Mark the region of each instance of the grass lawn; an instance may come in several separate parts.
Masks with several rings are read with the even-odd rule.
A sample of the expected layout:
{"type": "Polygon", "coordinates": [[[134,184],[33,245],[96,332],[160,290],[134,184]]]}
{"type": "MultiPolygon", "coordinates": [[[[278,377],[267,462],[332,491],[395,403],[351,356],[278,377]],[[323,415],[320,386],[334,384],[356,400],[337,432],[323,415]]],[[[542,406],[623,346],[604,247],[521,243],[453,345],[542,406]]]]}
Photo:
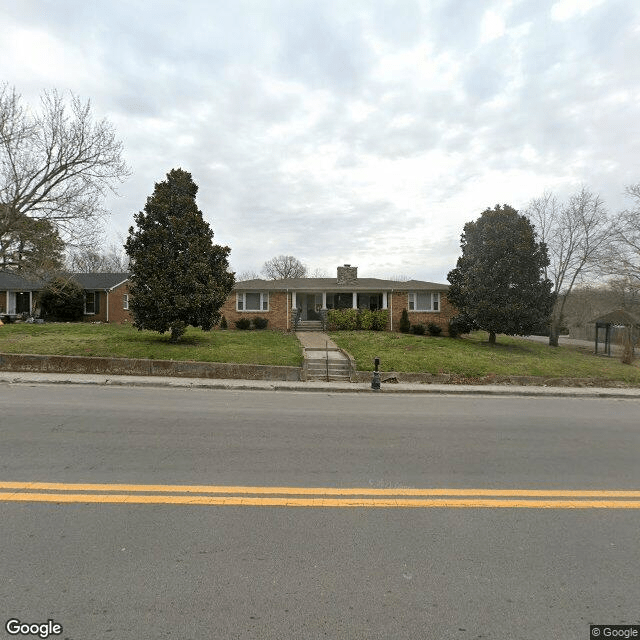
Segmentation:
{"type": "Polygon", "coordinates": [[[255,331],[213,331],[207,332],[189,327],[178,344],[169,344],[169,332],[163,335],[148,331],[139,332],[130,325],[77,323],[56,323],[34,324],[19,323],[0,326],[0,352],[7,353],[112,357],[273,365],[302,366],[302,349],[295,336],[269,330],[255,331]]]}
{"type": "Polygon", "coordinates": [[[377,356],[381,359],[380,370],[385,371],[412,372],[427,372],[433,374],[453,374],[471,378],[493,375],[594,378],[622,381],[640,385],[640,362],[637,358],[633,365],[623,365],[618,358],[598,356],[567,346],[552,348],[547,345],[500,335],[494,348],[488,344],[486,332],[478,332],[458,339],[379,332],[351,331],[331,332],[332,339],[355,358],[358,370],[373,370],[373,358],[377,356]]]}

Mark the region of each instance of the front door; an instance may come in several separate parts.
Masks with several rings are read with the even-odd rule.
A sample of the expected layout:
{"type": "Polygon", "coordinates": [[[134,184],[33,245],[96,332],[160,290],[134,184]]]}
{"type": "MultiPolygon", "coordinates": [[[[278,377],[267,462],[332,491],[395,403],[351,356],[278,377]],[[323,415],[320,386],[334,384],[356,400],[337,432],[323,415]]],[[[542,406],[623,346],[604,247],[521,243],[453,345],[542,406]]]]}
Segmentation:
{"type": "Polygon", "coordinates": [[[30,292],[18,292],[15,294],[16,300],[16,313],[19,314],[24,313],[31,314],[30,299],[30,292]]]}
{"type": "Polygon", "coordinates": [[[304,293],[300,293],[297,295],[298,305],[302,310],[301,320],[320,320],[320,314],[319,312],[322,306],[322,294],[304,293]]]}

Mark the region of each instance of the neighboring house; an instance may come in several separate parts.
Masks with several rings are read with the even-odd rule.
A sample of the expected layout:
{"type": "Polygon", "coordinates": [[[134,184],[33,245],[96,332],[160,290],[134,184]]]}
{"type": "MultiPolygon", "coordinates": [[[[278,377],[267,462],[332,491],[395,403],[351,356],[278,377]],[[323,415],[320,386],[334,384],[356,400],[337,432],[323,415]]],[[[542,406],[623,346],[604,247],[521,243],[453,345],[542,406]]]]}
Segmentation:
{"type": "Polygon", "coordinates": [[[120,323],[132,321],[129,309],[129,292],[128,283],[129,273],[118,272],[120,273],[77,273],[70,276],[84,289],[85,302],[83,320],[93,322],[105,322],[120,323]]]}
{"type": "MultiPolygon", "coordinates": [[[[84,289],[84,309],[83,320],[88,321],[115,322],[127,322],[132,319],[128,308],[128,273],[85,273],[83,274],[73,274],[69,276],[84,289]]],[[[33,315],[39,315],[38,300],[38,293],[44,286],[44,281],[26,278],[12,272],[0,272],[0,315],[18,316],[22,314],[33,315]]]]}
{"type": "Polygon", "coordinates": [[[347,264],[337,268],[337,278],[297,278],[277,280],[254,279],[235,283],[233,292],[221,310],[230,328],[234,328],[234,322],[242,318],[261,316],[269,320],[269,329],[293,330],[296,312],[300,313],[299,329],[304,329],[307,323],[320,320],[322,309],[346,308],[367,309],[374,310],[389,309],[388,330],[398,331],[402,310],[407,308],[411,324],[437,324],[446,334],[449,320],[456,313],[447,300],[446,295],[449,285],[413,280],[402,282],[372,278],[358,278],[357,268],[347,264]]]}
{"type": "Polygon", "coordinates": [[[26,278],[13,272],[0,271],[0,315],[7,315],[14,316],[24,314],[31,315],[36,312],[37,298],[37,292],[42,288],[43,284],[40,280],[26,278]]]}

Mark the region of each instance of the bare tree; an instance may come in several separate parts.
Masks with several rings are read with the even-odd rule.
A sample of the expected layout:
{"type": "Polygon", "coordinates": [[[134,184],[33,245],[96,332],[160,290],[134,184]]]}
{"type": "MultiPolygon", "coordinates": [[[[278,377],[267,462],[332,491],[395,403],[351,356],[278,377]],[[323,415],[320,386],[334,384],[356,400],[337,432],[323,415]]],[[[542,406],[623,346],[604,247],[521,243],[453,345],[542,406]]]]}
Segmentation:
{"type": "Polygon", "coordinates": [[[104,252],[96,251],[91,249],[77,250],[70,255],[68,260],[69,270],[75,273],[114,273],[127,272],[129,269],[129,259],[125,252],[123,245],[111,244],[104,252]]]}
{"type": "Polygon", "coordinates": [[[640,283],[640,183],[626,187],[626,192],[633,202],[633,206],[629,209],[624,210],[615,217],[612,228],[613,232],[614,244],[607,263],[610,273],[616,276],[640,283]]]}
{"type": "Polygon", "coordinates": [[[262,278],[261,274],[253,270],[247,270],[240,272],[236,273],[236,282],[251,280],[258,279],[262,278]]]}
{"type": "Polygon", "coordinates": [[[557,301],[551,316],[549,342],[550,346],[558,346],[558,335],[565,305],[575,285],[600,272],[611,243],[611,227],[604,204],[601,198],[583,187],[562,204],[551,192],[545,192],[541,197],[534,199],[529,203],[526,213],[535,226],[541,241],[546,244],[550,261],[545,274],[553,283],[553,291],[557,301]]]}
{"type": "Polygon", "coordinates": [[[122,158],[122,144],[116,138],[112,125],[106,120],[94,121],[89,100],[85,103],[72,93],[68,102],[56,90],[42,93],[40,112],[33,112],[22,104],[21,96],[5,83],[0,86],[0,237],[13,233],[16,226],[27,216],[34,219],[46,219],[55,227],[64,242],[72,245],[92,240],[99,229],[105,213],[101,203],[108,190],[115,192],[114,184],[121,181],[130,173],[122,158]]]}
{"type": "Polygon", "coordinates": [[[262,269],[262,273],[269,279],[274,280],[303,277],[307,276],[307,267],[299,260],[293,256],[288,256],[280,255],[265,262],[262,269]]]}

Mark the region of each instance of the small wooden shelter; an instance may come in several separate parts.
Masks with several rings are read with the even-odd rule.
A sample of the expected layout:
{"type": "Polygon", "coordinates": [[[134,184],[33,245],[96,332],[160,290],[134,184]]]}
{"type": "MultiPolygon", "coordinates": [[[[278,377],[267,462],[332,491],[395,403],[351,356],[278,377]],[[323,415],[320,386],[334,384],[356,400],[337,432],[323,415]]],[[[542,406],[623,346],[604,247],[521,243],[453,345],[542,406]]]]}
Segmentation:
{"type": "Polygon", "coordinates": [[[601,316],[592,321],[595,323],[595,353],[598,354],[598,347],[599,343],[603,343],[604,347],[603,352],[607,355],[611,356],[611,342],[617,329],[630,329],[633,343],[636,344],[640,333],[640,319],[627,311],[620,309],[601,316]]]}

